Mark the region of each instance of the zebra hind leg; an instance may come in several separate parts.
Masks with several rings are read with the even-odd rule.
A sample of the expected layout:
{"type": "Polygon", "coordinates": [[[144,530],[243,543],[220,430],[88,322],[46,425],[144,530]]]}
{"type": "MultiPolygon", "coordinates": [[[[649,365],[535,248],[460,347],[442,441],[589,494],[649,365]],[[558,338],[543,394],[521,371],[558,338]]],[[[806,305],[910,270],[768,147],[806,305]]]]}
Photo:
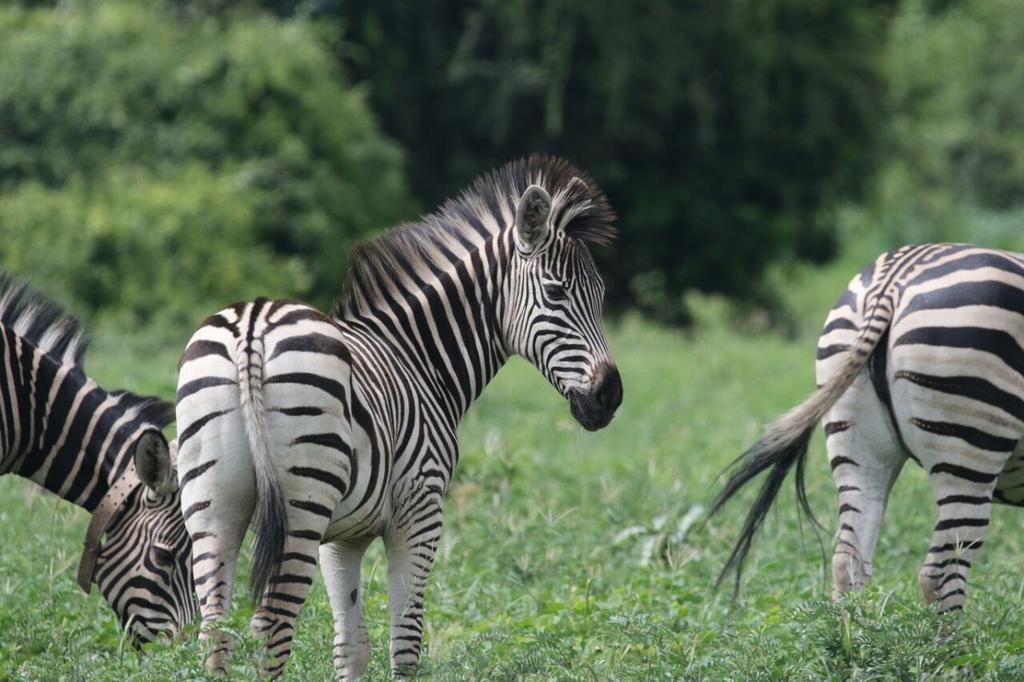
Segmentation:
{"type": "Polygon", "coordinates": [[[193,561],[197,592],[199,596],[202,623],[199,638],[206,654],[205,666],[211,673],[227,673],[227,665],[233,651],[234,637],[220,628],[220,624],[229,612],[233,594],[235,571],[239,550],[245,529],[236,535],[223,531],[200,535],[200,541],[193,540],[193,561]]]}
{"type": "MultiPolygon", "coordinates": [[[[224,673],[233,648],[233,636],[219,628],[221,621],[228,615],[233,595],[238,555],[252,514],[255,496],[246,467],[247,461],[244,451],[215,446],[215,442],[207,442],[203,448],[190,441],[179,453],[179,464],[182,480],[182,507],[186,528],[192,540],[193,572],[202,618],[202,626],[199,637],[207,654],[204,665],[212,672],[224,673]]],[[[230,428],[231,423],[224,423],[225,428],[230,428]]]]}
{"type": "Polygon", "coordinates": [[[367,669],[370,658],[370,645],[368,633],[361,611],[361,562],[368,543],[350,544],[340,541],[322,544],[319,551],[321,568],[334,616],[335,630],[333,661],[338,680],[353,680],[363,675],[367,669]]]}
{"type": "Polygon", "coordinates": [[[290,531],[285,543],[283,559],[280,571],[272,577],[251,622],[251,629],[254,635],[265,640],[266,657],[263,663],[262,677],[272,679],[282,673],[291,654],[295,622],[311,588],[317,569],[316,558],[323,528],[305,529],[299,524],[298,529],[290,531]]]}
{"type": "Polygon", "coordinates": [[[838,495],[840,529],[832,560],[833,586],[832,598],[836,601],[849,592],[862,590],[872,579],[874,553],[890,491],[906,459],[906,454],[893,432],[887,412],[870,385],[865,372],[830,411],[825,420],[826,446],[838,495]]]}
{"type": "Polygon", "coordinates": [[[320,544],[334,510],[341,497],[341,490],[348,485],[345,471],[335,459],[324,456],[321,446],[300,445],[287,450],[288,470],[281,471],[280,482],[288,513],[288,531],[283,548],[282,561],[276,574],[272,576],[251,621],[252,634],[265,639],[266,657],[263,667],[263,676],[272,678],[281,674],[291,654],[295,622],[307,598],[317,571],[317,560],[320,544]],[[338,486],[319,479],[340,480],[338,486]],[[309,476],[314,470],[319,478],[309,476]]]}
{"type": "Polygon", "coordinates": [[[264,640],[266,653],[262,667],[263,677],[276,677],[282,673],[291,654],[296,620],[307,598],[317,572],[319,547],[336,507],[350,484],[350,460],[342,454],[347,450],[347,425],[330,416],[340,410],[333,402],[319,403],[320,392],[315,393],[316,399],[298,390],[294,384],[267,383],[268,431],[280,440],[290,439],[290,443],[277,442],[273,448],[279,482],[287,514],[287,529],[280,565],[270,579],[251,621],[251,632],[264,640]],[[308,409],[312,406],[317,415],[303,420],[285,413],[287,407],[308,409]]]}
{"type": "Polygon", "coordinates": [[[384,538],[388,563],[391,657],[392,675],[398,677],[409,674],[419,661],[422,646],[424,594],[442,528],[441,487],[414,484],[412,492],[401,497],[405,503],[400,505],[384,538]]]}
{"type": "MultiPolygon", "coordinates": [[[[929,476],[936,499],[937,519],[928,553],[918,573],[918,580],[927,603],[938,603],[940,613],[963,609],[966,586],[971,565],[983,543],[989,522],[992,496],[995,488],[997,474],[990,475],[971,468],[940,462],[931,468],[929,476]]],[[[989,463],[985,469],[1002,470],[1002,463],[989,463]]],[[[991,461],[991,452],[984,459],[991,461]]]]}

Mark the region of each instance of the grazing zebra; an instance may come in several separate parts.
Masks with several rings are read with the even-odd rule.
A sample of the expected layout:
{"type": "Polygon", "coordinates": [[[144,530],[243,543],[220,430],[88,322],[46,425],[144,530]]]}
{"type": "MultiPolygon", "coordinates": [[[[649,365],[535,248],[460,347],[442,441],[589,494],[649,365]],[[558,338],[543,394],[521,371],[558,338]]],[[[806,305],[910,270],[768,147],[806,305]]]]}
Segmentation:
{"type": "MultiPolygon", "coordinates": [[[[180,476],[186,525],[194,543],[195,569],[204,625],[212,625],[229,607],[239,546],[251,518],[256,534],[252,592],[260,600],[252,629],[267,639],[267,674],[279,674],[290,654],[294,621],[307,595],[319,559],[335,619],[334,665],[340,678],[357,678],[368,668],[369,642],[360,607],[360,563],[366,547],[382,536],[388,557],[392,671],[397,675],[418,663],[421,647],[424,591],[442,529],[442,499],[458,459],[457,428],[462,417],[511,354],[529,359],[569,402],[573,416],[589,431],[607,426],[622,400],[622,385],[601,328],[603,285],[585,242],[606,243],[612,239],[614,217],[601,192],[575,168],[558,159],[530,157],[477,180],[469,191],[416,223],[397,228],[355,250],[344,292],[331,319],[301,304],[263,299],[232,306],[207,319],[189,342],[180,364],[177,412],[180,430],[180,476]]],[[[232,639],[220,632],[203,632],[214,644],[206,665],[213,670],[224,670],[232,639]]]]}
{"type": "Polygon", "coordinates": [[[84,374],[83,359],[87,343],[76,320],[67,316],[54,304],[5,273],[0,275],[0,474],[13,473],[29,479],[92,514],[78,575],[79,585],[88,593],[94,580],[135,647],[152,640],[159,633],[171,635],[193,618],[197,607],[193,591],[189,558],[191,545],[184,528],[170,450],[161,430],[173,419],[172,406],[156,399],[103,389],[84,374]]]}
{"type": "Polygon", "coordinates": [[[937,523],[918,578],[927,603],[937,602],[942,612],[962,609],[969,569],[983,542],[993,502],[1024,506],[1024,312],[1024,255],[959,244],[929,244],[904,247],[882,255],[852,280],[828,316],[817,350],[817,393],[766,428],[763,438],[738,459],[711,512],[716,513],[742,486],[765,470],[769,472],[722,575],[735,568],[737,581],[752,540],[789,469],[796,463],[798,498],[805,513],[810,514],[803,486],[804,459],[814,426],[823,419],[828,455],[839,498],[839,535],[833,558],[833,599],[863,588],[872,578],[872,559],[890,489],[908,457],[926,470],[936,499],[937,523]]]}

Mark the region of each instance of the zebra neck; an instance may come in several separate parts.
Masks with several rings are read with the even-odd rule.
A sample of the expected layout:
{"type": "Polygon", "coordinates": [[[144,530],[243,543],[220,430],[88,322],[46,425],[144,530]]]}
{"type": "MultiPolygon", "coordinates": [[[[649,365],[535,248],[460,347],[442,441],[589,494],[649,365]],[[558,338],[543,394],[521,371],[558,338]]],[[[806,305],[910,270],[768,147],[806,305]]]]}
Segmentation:
{"type": "Polygon", "coordinates": [[[107,392],[85,376],[78,368],[59,364],[44,356],[29,380],[16,388],[18,399],[2,407],[10,418],[6,424],[13,427],[11,437],[4,439],[6,458],[4,469],[29,479],[65,500],[92,512],[111,486],[123,473],[131,458],[129,445],[140,426],[137,416],[119,400],[119,395],[107,392]],[[17,404],[17,414],[11,409],[10,404],[17,404]]]}
{"type": "Polygon", "coordinates": [[[350,313],[343,322],[375,350],[367,352],[366,363],[378,367],[394,363],[404,366],[415,380],[415,388],[452,426],[456,426],[472,404],[505,363],[510,354],[503,341],[499,324],[499,305],[511,247],[510,232],[496,234],[460,259],[434,269],[427,275],[417,273],[417,288],[395,287],[369,312],[350,313]]]}

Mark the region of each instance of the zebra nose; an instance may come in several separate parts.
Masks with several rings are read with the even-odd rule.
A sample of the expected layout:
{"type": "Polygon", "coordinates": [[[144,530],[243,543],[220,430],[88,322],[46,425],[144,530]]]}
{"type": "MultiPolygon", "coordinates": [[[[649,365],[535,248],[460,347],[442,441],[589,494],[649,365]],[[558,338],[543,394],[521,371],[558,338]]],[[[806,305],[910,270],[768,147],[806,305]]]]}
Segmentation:
{"type": "Polygon", "coordinates": [[[600,409],[608,413],[614,413],[622,403],[623,395],[623,390],[620,373],[615,365],[605,364],[598,369],[599,382],[594,393],[594,401],[600,409]]]}

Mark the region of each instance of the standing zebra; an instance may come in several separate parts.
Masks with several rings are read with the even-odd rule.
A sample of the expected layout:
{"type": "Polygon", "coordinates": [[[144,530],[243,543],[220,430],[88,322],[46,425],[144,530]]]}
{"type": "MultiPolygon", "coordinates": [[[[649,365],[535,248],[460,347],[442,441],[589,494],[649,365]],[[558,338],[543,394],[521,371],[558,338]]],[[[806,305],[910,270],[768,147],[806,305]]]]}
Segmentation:
{"type": "Polygon", "coordinates": [[[0,474],[13,473],[29,479],[93,514],[78,574],[79,585],[88,593],[95,580],[135,647],[152,640],[159,633],[171,635],[193,618],[197,607],[192,586],[189,539],[185,533],[171,455],[162,430],[173,418],[170,404],[121,391],[107,392],[85,375],[82,362],[87,344],[75,319],[66,316],[56,305],[4,273],[0,275],[0,474]],[[107,543],[101,547],[102,534],[106,533],[107,543]]]}
{"type": "MultiPolygon", "coordinates": [[[[293,624],[312,583],[318,556],[335,618],[334,664],[340,678],[357,678],[368,668],[369,642],[360,607],[360,563],[368,544],[382,536],[388,557],[392,671],[398,674],[418,663],[421,647],[424,591],[442,529],[442,499],[458,459],[457,428],[462,416],[512,353],[528,358],[569,402],[573,416],[589,431],[607,426],[622,399],[621,382],[604,337],[601,320],[603,285],[585,242],[608,243],[614,235],[613,215],[601,193],[572,166],[558,159],[530,157],[477,180],[470,190],[417,223],[397,228],[360,247],[352,257],[345,291],[330,319],[303,305],[263,299],[226,308],[204,322],[187,346],[180,367],[177,412],[180,429],[180,472],[186,524],[194,542],[194,560],[204,624],[210,627],[229,607],[239,546],[250,519],[256,533],[252,591],[260,603],[253,620],[253,631],[267,638],[267,674],[279,674],[291,652],[293,624]]],[[[202,636],[215,641],[206,665],[223,671],[232,641],[223,633],[207,631],[202,636]]]]}
{"type": "Polygon", "coordinates": [[[904,247],[882,255],[853,279],[827,318],[817,349],[817,393],[767,427],[763,437],[737,461],[711,512],[716,513],[746,483],[765,470],[770,470],[722,574],[736,570],[736,582],[753,538],[789,469],[796,463],[798,498],[805,513],[810,514],[803,486],[804,459],[814,426],[823,418],[828,455],[839,497],[839,537],[832,561],[834,598],[862,589],[872,578],[872,559],[890,489],[908,457],[926,470],[936,498],[937,523],[918,578],[927,603],[938,602],[941,612],[963,607],[968,572],[984,538],[993,501],[1020,506],[1024,503],[1024,446],[1024,255],[958,244],[928,244],[904,247]]]}

